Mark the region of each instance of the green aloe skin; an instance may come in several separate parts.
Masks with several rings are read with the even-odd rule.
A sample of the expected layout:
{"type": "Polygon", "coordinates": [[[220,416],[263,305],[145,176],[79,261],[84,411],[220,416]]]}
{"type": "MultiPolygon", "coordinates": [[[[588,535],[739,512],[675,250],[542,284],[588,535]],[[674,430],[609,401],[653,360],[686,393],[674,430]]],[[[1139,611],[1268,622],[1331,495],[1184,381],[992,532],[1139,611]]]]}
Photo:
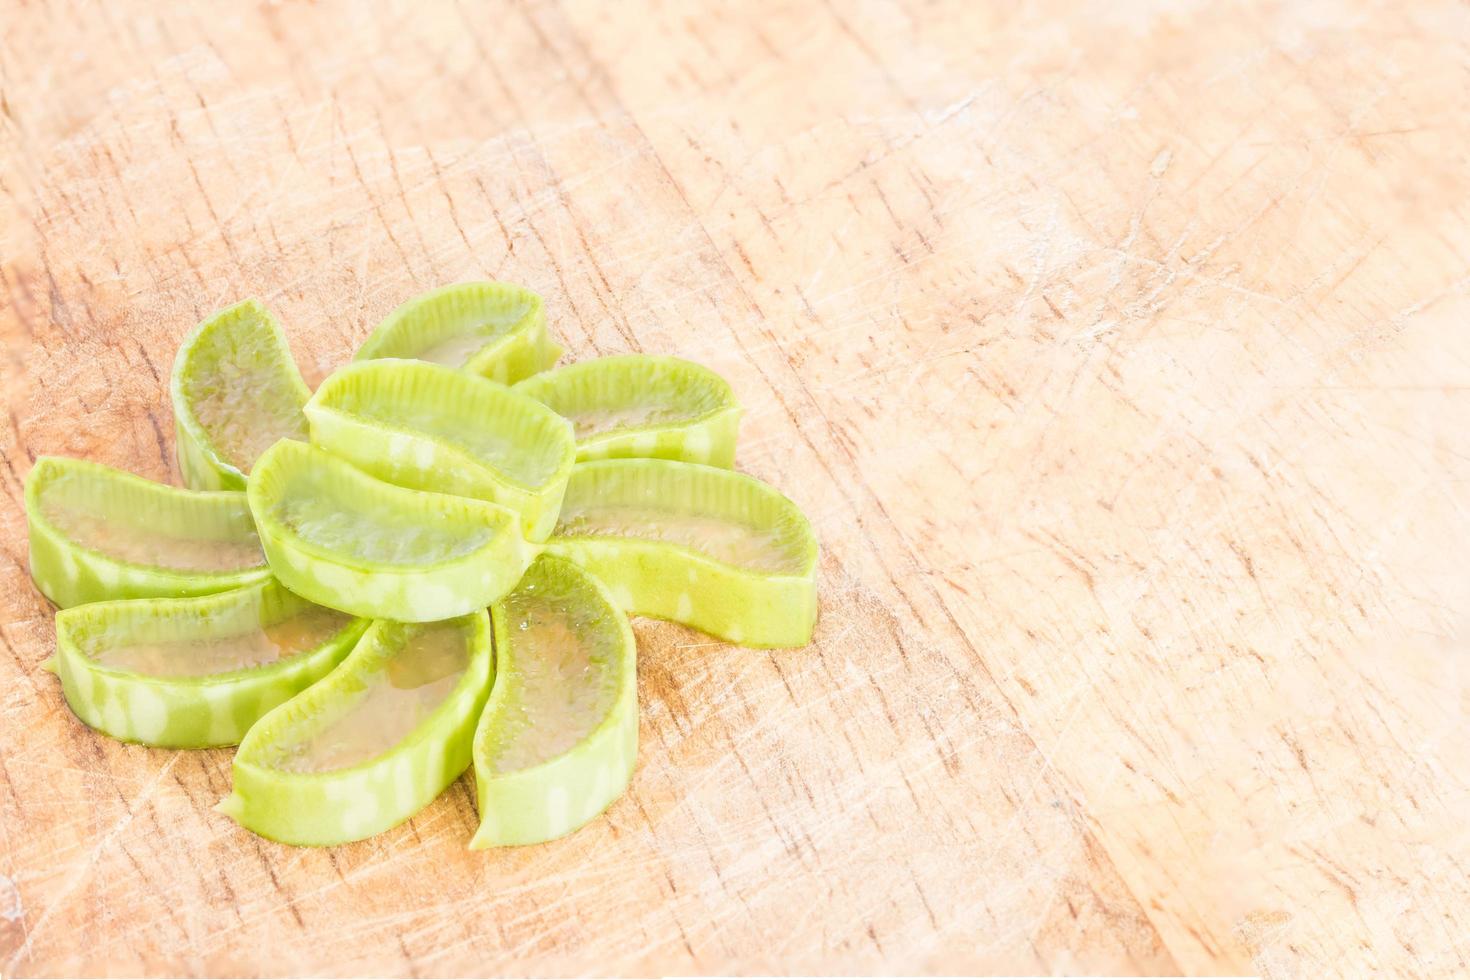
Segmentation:
{"type": "Polygon", "coordinates": [[[277,320],[255,299],[218,311],[192,330],[178,352],[169,383],[185,490],[95,463],[42,456],[25,484],[32,578],[57,606],[57,654],[48,662],[73,713],[87,725],[127,742],[178,748],[236,745],[232,791],[216,808],[250,831],[289,845],[333,845],[363,839],[409,819],[473,764],[480,820],[471,848],[532,844],[571,834],[618,800],[632,780],[638,748],[637,653],[629,612],[672,620],[751,647],[800,646],[810,641],[816,617],[817,540],[801,510],[772,487],[732,470],[741,409],[725,379],[697,363],[647,354],[602,357],[553,370],[562,349],[548,336],[542,297],[508,282],[453,283],[410,299],[379,322],[350,362],[309,391],[277,320]]]}
{"type": "Polygon", "coordinates": [[[631,457],[663,458],[726,467],[733,466],[736,438],[741,410],[727,382],[713,371],[688,361],[670,357],[636,354],[587,360],[540,374],[519,383],[515,390],[544,403],[572,423],[577,437],[577,460],[631,457]]]}
{"type": "Polygon", "coordinates": [[[482,610],[467,616],[435,623],[411,624],[380,621],[369,627],[347,658],[324,679],[268,713],[247,734],[233,760],[234,791],[216,808],[255,833],[280,842],[301,845],[334,845],[378,834],[412,817],[470,766],[472,733],[489,692],[493,671],[489,616],[482,610]]]}
{"type": "Polygon", "coordinates": [[[623,793],[631,779],[637,752],[636,647],[628,621],[601,583],[568,561],[544,555],[533,564],[515,590],[491,609],[497,659],[496,682],[475,734],[474,761],[481,823],[470,847],[538,843],[571,833],[598,815],[623,793]]]}
{"type": "Polygon", "coordinates": [[[62,611],[56,619],[57,654],[53,664],[70,708],[88,725],[122,740],[160,747],[194,748],[237,744],[262,715],[320,679],[346,656],[369,623],[304,601],[272,580],[209,596],[178,599],[136,599],[93,603],[62,611]]]}

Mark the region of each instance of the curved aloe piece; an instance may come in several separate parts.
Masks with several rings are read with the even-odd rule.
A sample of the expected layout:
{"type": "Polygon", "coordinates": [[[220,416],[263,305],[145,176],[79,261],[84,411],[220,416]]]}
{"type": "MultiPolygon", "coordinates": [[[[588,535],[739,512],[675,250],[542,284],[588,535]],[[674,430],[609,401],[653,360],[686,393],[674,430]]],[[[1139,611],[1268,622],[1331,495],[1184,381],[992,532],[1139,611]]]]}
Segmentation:
{"type": "Polygon", "coordinates": [[[761,647],[805,645],[810,639],[817,610],[815,581],[818,547],[809,524],[798,508],[775,489],[755,479],[725,469],[666,460],[618,459],[580,463],[573,469],[555,533],[546,545],[548,551],[571,559],[605,583],[626,611],[680,622],[726,640],[761,647]]]}
{"type": "Polygon", "coordinates": [[[333,455],[299,442],[283,439],[263,455],[249,478],[247,495],[272,573],[289,589],[315,602],[358,615],[409,622],[423,622],[446,619],[489,606],[512,588],[535,554],[520,534],[518,514],[497,505],[475,499],[406,489],[376,479],[333,455]]]}
{"type": "Polygon", "coordinates": [[[628,786],[636,760],[638,731],[635,642],[626,618],[600,583],[568,561],[544,555],[533,564],[517,587],[491,610],[497,659],[496,682],[475,733],[474,759],[481,823],[470,848],[542,842],[573,832],[606,809],[628,786]]]}
{"type": "Polygon", "coordinates": [[[542,402],[572,422],[577,437],[577,459],[647,457],[680,460],[729,468],[733,463],[737,431],[741,410],[727,382],[714,372],[698,364],[672,357],[636,354],[583,361],[532,377],[516,385],[515,390],[542,402]]]}
{"type": "Polygon", "coordinates": [[[527,540],[544,540],[552,530],[576,453],[570,425],[541,403],[482,378],[429,363],[411,360],[383,359],[349,365],[329,376],[306,406],[313,443],[349,461],[374,476],[397,485],[488,500],[519,511],[527,540]]]}
{"type": "Polygon", "coordinates": [[[390,313],[371,333],[355,356],[356,361],[380,358],[414,358],[468,371],[508,385],[552,366],[563,351],[546,333],[543,302],[539,295],[523,287],[502,282],[472,282],[444,286],[411,299],[390,313]]]}
{"type": "Polygon", "coordinates": [[[104,465],[60,457],[41,457],[27,478],[25,496],[30,542],[30,569],[38,588],[61,608],[108,599],[204,595],[264,580],[268,575],[244,493],[194,491],[165,486],[104,465]]]}
{"type": "Polygon", "coordinates": [[[234,791],[216,807],[248,829],[279,842],[302,845],[330,845],[361,839],[393,827],[416,814],[470,765],[473,728],[489,693],[493,672],[489,623],[484,609],[467,616],[429,624],[372,623],[350,656],[321,681],[267,714],[246,736],[233,761],[234,791]]]}
{"type": "Polygon", "coordinates": [[[174,360],[170,390],[175,419],[177,454],[185,483],[195,489],[244,490],[246,476],[260,454],[280,438],[306,438],[307,426],[301,409],[311,395],[294,362],[285,335],[270,311],[253,298],[219,312],[199,324],[184,341],[174,360]]]}
{"type": "Polygon", "coordinates": [[[83,722],[116,738],[155,746],[190,748],[237,744],[259,717],[321,678],[346,656],[369,622],[306,602],[272,580],[214,595],[179,599],[139,599],[94,603],[63,611],[57,615],[57,669],[68,704],[83,722]]]}

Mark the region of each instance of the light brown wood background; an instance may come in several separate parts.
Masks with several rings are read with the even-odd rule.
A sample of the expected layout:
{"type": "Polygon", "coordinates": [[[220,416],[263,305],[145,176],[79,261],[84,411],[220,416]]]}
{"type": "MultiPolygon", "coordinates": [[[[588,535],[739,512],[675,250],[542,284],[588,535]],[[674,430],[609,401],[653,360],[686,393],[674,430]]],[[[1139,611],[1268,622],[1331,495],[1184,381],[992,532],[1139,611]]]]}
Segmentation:
{"type": "Polygon", "coordinates": [[[982,970],[1446,975],[1470,969],[1470,585],[1466,499],[1470,464],[1470,8],[1452,2],[1150,3],[805,2],[710,5],[590,2],[218,5],[9,3],[0,8],[0,331],[6,416],[0,440],[0,973],[412,974],[982,970]],[[824,545],[818,638],[809,650],[753,653],[668,625],[639,621],[642,748],[632,792],[585,832],[548,846],[470,855],[472,784],[462,780],[407,826],[354,847],[297,851],[254,838],[208,808],[229,789],[229,752],[150,751],[94,736],[71,716],[41,662],[53,650],[52,613],[27,580],[22,480],[37,453],[82,455],[160,479],[176,478],[165,380],[177,341],[210,310],[254,294],[279,312],[310,382],[346,358],[374,321],[414,291],[485,276],[541,290],[571,356],[643,350],[697,359],[727,374],[747,408],[738,466],[783,488],[811,514],[824,545]]]}

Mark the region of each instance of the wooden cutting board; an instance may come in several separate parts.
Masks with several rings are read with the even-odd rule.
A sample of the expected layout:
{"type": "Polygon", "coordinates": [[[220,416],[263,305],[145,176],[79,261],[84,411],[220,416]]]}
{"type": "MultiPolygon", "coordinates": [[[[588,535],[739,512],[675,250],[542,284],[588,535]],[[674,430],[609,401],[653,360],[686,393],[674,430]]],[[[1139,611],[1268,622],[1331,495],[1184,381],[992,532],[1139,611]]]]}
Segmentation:
{"type": "Polygon", "coordinates": [[[1470,970],[1470,664],[1467,641],[1470,452],[1469,11],[1454,2],[1258,4],[762,3],[703,9],[676,3],[307,5],[15,4],[0,12],[0,329],[7,415],[0,432],[0,974],[345,974],[1056,971],[1439,974],[1470,970]],[[229,751],[154,751],[99,738],[74,719],[41,663],[53,649],[52,611],[28,582],[21,483],[36,454],[59,452],[176,479],[166,381],[176,344],[209,311],[253,294],[276,310],[312,383],[345,359],[380,316],[417,290],[477,277],[521,281],[542,292],[571,358],[640,350],[698,359],[727,375],[746,406],[738,466],[785,489],[812,517],[823,543],[820,629],[810,649],[760,653],[640,620],[641,753],[632,791],[583,833],[542,847],[469,854],[473,785],[464,779],[406,826],[355,846],[301,851],[258,840],[209,809],[229,788],[229,751]]]}

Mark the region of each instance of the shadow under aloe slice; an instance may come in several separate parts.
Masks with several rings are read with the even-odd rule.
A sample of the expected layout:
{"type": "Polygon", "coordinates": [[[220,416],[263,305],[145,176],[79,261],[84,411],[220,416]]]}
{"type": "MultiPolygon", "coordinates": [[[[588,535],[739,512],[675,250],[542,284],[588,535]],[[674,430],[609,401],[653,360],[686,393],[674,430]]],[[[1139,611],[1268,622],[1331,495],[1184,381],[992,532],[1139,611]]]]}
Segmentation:
{"type": "Polygon", "coordinates": [[[534,562],[514,591],[491,608],[497,660],[496,682],[475,734],[474,758],[481,823],[470,847],[538,843],[575,831],[608,807],[626,789],[637,758],[636,646],[626,618],[600,583],[568,561],[544,555],[534,562]]]}
{"type": "Polygon", "coordinates": [[[60,457],[41,457],[27,478],[25,499],[30,538],[31,573],[42,593],[63,608],[101,600],[209,594],[264,580],[268,573],[244,493],[193,491],[162,485],[104,465],[60,457]]]}
{"type": "Polygon", "coordinates": [[[281,438],[306,438],[307,427],[302,408],[311,395],[292,358],[284,333],[268,309],[256,300],[247,300],[219,312],[199,324],[184,341],[175,358],[170,387],[180,468],[186,484],[197,489],[244,489],[246,477],[259,455],[281,438]]]}
{"type": "Polygon", "coordinates": [[[423,362],[399,359],[381,359],[348,365],[327,378],[306,407],[312,442],[378,478],[405,487],[488,500],[519,511],[527,540],[543,540],[552,530],[576,452],[569,423],[542,404],[480,377],[423,362]]]}
{"type": "Polygon", "coordinates": [[[700,365],[673,357],[634,354],[583,361],[534,376],[514,386],[516,391],[541,401],[574,424],[578,460],[633,457],[666,458],[726,467],[732,466],[741,409],[728,384],[716,373],[700,365]]]}
{"type": "Polygon", "coordinates": [[[425,622],[451,618],[489,605],[511,590],[535,553],[522,537],[517,513],[495,504],[470,498],[406,489],[374,478],[341,459],[305,444],[283,439],[263,455],[249,481],[248,498],[272,572],[292,591],[321,604],[364,616],[408,622],[425,622]]]}
{"type": "Polygon", "coordinates": [[[624,610],[679,622],[727,640],[753,646],[800,646],[809,643],[817,611],[815,578],[818,550],[810,525],[797,507],[772,487],[747,476],[716,467],[654,459],[614,459],[579,463],[573,470],[554,535],[547,543],[547,551],[573,560],[604,583],[624,610]]]}
{"type": "Polygon", "coordinates": [[[361,839],[388,829],[414,816],[470,765],[473,730],[488,695],[494,671],[488,615],[482,609],[467,616],[422,625],[379,621],[369,627],[350,655],[324,679],[269,713],[248,733],[234,759],[234,790],[217,808],[251,831],[287,844],[330,845],[361,839]]]}
{"type": "Polygon", "coordinates": [[[355,355],[356,361],[383,358],[412,358],[466,371],[509,385],[552,366],[562,350],[547,334],[541,296],[519,285],[497,282],[470,282],[444,286],[408,300],[378,324],[355,355]]]}
{"type": "Polygon", "coordinates": [[[149,745],[188,748],[236,744],[262,715],[319,679],[345,657],[368,623],[305,601],[272,580],[208,596],[178,599],[135,599],[88,604],[58,613],[56,669],[69,705],[83,722],[116,738],[149,745]]]}

